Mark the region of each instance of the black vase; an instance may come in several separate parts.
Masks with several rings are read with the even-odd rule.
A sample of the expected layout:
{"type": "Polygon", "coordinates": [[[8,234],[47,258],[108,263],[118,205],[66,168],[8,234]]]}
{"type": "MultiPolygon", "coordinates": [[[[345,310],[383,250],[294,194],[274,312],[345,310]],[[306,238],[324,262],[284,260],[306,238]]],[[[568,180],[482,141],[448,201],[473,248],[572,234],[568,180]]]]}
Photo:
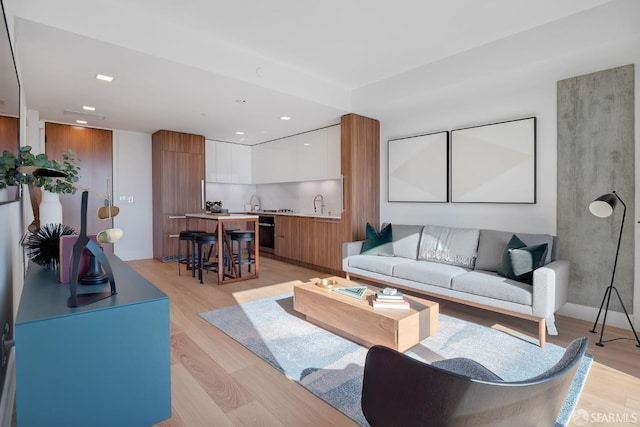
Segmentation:
{"type": "Polygon", "coordinates": [[[88,285],[92,285],[105,283],[108,281],[108,277],[105,273],[100,264],[94,255],[90,251],[86,251],[89,258],[89,265],[87,273],[79,281],[80,284],[88,285]]]}

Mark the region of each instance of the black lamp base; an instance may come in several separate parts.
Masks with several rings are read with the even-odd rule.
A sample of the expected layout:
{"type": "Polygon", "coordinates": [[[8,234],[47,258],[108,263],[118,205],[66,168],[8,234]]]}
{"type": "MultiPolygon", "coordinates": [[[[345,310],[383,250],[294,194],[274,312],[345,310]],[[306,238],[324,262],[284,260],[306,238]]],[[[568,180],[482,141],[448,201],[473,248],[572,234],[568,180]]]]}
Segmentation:
{"type": "Polygon", "coordinates": [[[589,331],[592,333],[597,333],[596,327],[606,300],[606,308],[605,308],[602,326],[600,333],[599,341],[595,345],[600,347],[604,347],[603,338],[604,331],[606,324],[606,320],[609,308],[611,296],[612,291],[615,291],[616,294],[622,307],[631,329],[635,337],[637,342],[636,347],[640,347],[640,339],[637,334],[631,321],[628,313],[625,307],[621,297],[618,291],[614,286],[610,285],[607,288],[603,297],[600,308],[592,329],[589,331]]]}

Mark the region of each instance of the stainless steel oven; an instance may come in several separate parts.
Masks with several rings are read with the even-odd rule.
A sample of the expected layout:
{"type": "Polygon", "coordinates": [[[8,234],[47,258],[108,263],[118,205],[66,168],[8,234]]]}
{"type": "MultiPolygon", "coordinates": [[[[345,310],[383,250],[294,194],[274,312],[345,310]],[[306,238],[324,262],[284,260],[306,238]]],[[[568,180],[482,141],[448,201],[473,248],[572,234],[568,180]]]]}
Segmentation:
{"type": "Polygon", "coordinates": [[[273,252],[275,248],[275,216],[266,216],[260,215],[258,220],[259,224],[259,245],[261,251],[273,252]]]}

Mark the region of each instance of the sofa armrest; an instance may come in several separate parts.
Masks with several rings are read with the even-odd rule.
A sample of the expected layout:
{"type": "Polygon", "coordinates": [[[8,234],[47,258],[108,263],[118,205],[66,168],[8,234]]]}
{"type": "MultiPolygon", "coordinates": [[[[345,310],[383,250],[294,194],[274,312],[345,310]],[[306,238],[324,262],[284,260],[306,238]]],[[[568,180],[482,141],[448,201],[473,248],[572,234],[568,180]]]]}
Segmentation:
{"type": "Polygon", "coordinates": [[[348,257],[354,255],[360,254],[362,246],[365,241],[356,241],[352,242],[347,242],[343,243],[342,258],[342,265],[343,271],[348,271],[348,257]]]}
{"type": "Polygon", "coordinates": [[[532,311],[535,316],[546,319],[551,316],[567,302],[570,262],[566,260],[556,260],[534,271],[533,276],[533,304],[532,311]]]}

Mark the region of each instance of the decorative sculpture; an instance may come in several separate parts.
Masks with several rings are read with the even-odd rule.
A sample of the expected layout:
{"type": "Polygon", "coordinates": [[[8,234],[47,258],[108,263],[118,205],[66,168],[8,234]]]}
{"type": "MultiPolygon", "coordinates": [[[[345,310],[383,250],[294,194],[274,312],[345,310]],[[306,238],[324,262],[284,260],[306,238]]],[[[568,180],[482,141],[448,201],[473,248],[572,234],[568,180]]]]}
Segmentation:
{"type": "Polygon", "coordinates": [[[112,296],[116,294],[116,288],[115,281],[111,267],[106,257],[101,249],[96,242],[88,238],[87,233],[87,216],[88,190],[82,192],[81,217],[81,228],[79,237],[72,250],[72,264],[70,288],[70,295],[67,306],[74,307],[84,306],[112,296]],[[95,293],[77,293],[78,279],[78,274],[82,252],[85,247],[103,268],[110,284],[110,291],[95,293]]]}

